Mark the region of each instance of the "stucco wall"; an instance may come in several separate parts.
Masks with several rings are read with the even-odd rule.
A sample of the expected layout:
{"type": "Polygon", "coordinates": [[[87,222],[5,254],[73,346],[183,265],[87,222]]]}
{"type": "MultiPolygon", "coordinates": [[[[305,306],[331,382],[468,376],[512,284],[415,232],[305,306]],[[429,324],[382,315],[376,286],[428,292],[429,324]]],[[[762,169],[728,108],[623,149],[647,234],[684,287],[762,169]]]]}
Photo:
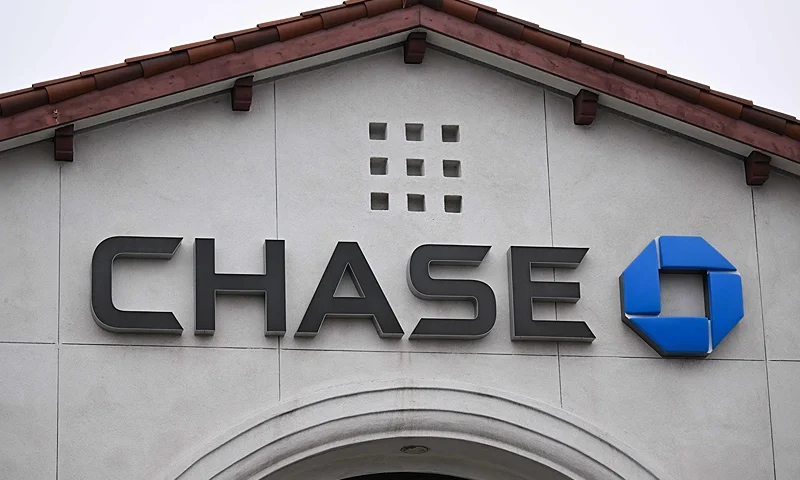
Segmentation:
{"type": "MultiPolygon", "coordinates": [[[[794,213],[800,193],[798,180],[774,174],[762,189],[746,187],[741,161],[603,110],[590,128],[573,126],[570,99],[433,50],[421,66],[406,66],[395,50],[256,86],[250,113],[233,113],[224,95],[76,135],[76,162],[57,165],[46,142],[0,155],[0,373],[0,472],[11,478],[125,478],[153,478],[182,453],[280,401],[344,382],[407,377],[449,379],[510,391],[572,412],[649,456],[675,478],[791,480],[800,477],[800,335],[794,330],[800,262],[795,246],[800,224],[794,213]],[[744,283],[745,319],[706,360],[664,360],[620,321],[618,275],[652,238],[666,234],[703,236],[739,268],[744,283]],[[442,274],[485,281],[494,289],[498,304],[496,326],[486,337],[474,341],[408,340],[418,318],[469,315],[470,305],[423,301],[413,296],[406,283],[407,261],[415,246],[425,243],[455,243],[493,246],[478,269],[439,269],[442,274]],[[586,246],[590,251],[577,270],[535,271],[536,278],[581,282],[581,300],[574,305],[536,306],[534,317],[585,320],[598,338],[591,344],[510,342],[506,251],[510,245],[586,246]],[[263,273],[263,239],[286,240],[287,335],[280,340],[263,337],[263,302],[255,298],[224,296],[217,301],[217,329],[214,337],[194,336],[193,241],[203,237],[216,238],[217,272],[263,273]],[[315,339],[293,336],[337,241],[358,241],[407,335],[401,340],[380,339],[368,320],[326,320],[315,339]],[[117,260],[113,297],[119,309],[172,310],[185,329],[182,336],[116,335],[97,327],[90,310],[90,261],[96,244],[113,235],[183,236],[183,243],[172,260],[117,260]],[[425,212],[408,212],[406,194],[424,194],[425,212]],[[370,210],[372,192],[388,193],[389,210],[370,210]],[[444,195],[462,196],[461,213],[444,212],[444,195]],[[387,140],[370,140],[370,122],[387,123],[387,140]],[[406,141],[405,123],[423,124],[422,141],[406,141]],[[459,125],[459,142],[442,142],[441,125],[459,125]],[[423,176],[406,176],[406,159],[424,159],[423,176]],[[387,175],[370,175],[370,158],[387,158],[387,175]],[[460,160],[460,177],[444,177],[442,160],[460,160]]],[[[696,279],[664,278],[665,314],[695,313],[702,308],[702,289],[696,279]]]]}

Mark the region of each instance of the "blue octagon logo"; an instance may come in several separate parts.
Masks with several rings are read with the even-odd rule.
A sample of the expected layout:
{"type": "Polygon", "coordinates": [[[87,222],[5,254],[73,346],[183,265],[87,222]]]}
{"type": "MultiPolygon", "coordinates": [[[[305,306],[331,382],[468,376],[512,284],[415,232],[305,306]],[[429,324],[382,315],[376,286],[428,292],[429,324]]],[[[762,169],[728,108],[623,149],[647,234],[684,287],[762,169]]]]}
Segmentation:
{"type": "Polygon", "coordinates": [[[652,241],[625,270],[620,277],[620,289],[623,314],[622,320],[662,356],[681,356],[704,357],[711,353],[744,316],[741,276],[728,260],[701,237],[687,236],[662,236],[652,241]],[[659,271],[673,273],[690,273],[705,272],[706,317],[660,317],[661,305],[659,271]]]}

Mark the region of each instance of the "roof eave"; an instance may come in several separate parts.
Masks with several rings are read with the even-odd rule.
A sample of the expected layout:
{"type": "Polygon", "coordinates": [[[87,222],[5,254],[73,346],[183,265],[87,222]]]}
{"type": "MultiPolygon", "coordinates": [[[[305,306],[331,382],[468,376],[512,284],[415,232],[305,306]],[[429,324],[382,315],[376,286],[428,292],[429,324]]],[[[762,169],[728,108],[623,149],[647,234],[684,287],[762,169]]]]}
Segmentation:
{"type": "Polygon", "coordinates": [[[0,151],[50,138],[57,127],[73,123],[78,130],[229,89],[237,77],[254,74],[258,81],[285,75],[401,43],[408,31],[424,29],[429,32],[429,43],[571,94],[584,87],[600,94],[600,103],[623,112],[742,156],[747,156],[754,149],[773,156],[775,167],[800,174],[800,141],[770,131],[588,65],[440,11],[418,5],[368,18],[363,18],[338,27],[314,32],[285,41],[266,45],[239,53],[232,53],[147,78],[140,78],[103,90],[96,90],[61,102],[32,109],[0,120],[0,151]]]}

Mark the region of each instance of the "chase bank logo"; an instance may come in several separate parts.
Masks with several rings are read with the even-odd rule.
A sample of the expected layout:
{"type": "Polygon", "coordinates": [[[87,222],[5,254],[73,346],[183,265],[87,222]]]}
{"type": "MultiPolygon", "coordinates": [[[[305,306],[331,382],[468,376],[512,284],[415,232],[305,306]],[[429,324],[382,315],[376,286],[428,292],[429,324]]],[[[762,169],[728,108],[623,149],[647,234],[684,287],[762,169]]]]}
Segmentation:
{"type": "Polygon", "coordinates": [[[734,266],[721,254],[702,238],[693,236],[662,236],[652,241],[625,270],[620,277],[620,288],[622,308],[622,320],[662,356],[687,356],[704,357],[711,353],[744,316],[741,277],[734,266]],[[659,272],[690,273],[704,272],[706,317],[670,317],[660,316],[661,304],[659,272]]]}

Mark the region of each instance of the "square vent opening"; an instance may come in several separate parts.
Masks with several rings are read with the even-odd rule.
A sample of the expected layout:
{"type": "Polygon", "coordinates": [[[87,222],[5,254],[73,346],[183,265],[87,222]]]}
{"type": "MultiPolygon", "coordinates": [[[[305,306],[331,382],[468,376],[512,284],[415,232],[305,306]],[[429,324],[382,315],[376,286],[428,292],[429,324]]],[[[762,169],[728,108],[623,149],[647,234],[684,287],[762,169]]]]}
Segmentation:
{"type": "Polygon", "coordinates": [[[424,176],[424,159],[407,159],[406,164],[407,176],[424,176]]]}
{"type": "Polygon", "coordinates": [[[405,124],[406,136],[406,141],[423,141],[423,124],[411,123],[405,124]]]}
{"type": "Polygon", "coordinates": [[[445,212],[450,213],[462,213],[462,197],[459,195],[444,195],[444,204],[445,212]]]}
{"type": "Polygon", "coordinates": [[[377,122],[370,122],[369,125],[369,138],[372,140],[387,140],[387,125],[384,121],[383,123],[377,122]]]}
{"type": "Polygon", "coordinates": [[[388,193],[380,192],[372,192],[370,197],[371,205],[371,210],[389,210],[389,197],[388,193]]]}
{"type": "Polygon", "coordinates": [[[442,125],[442,141],[450,143],[451,142],[460,142],[460,130],[458,125],[442,125]]]}
{"type": "Polygon", "coordinates": [[[370,157],[370,175],[387,175],[388,167],[388,159],[384,157],[370,157]]]}
{"type": "Polygon", "coordinates": [[[425,212],[425,196],[421,194],[408,194],[407,199],[408,211],[415,212],[425,212]]]}
{"type": "Polygon", "coordinates": [[[444,177],[461,177],[461,162],[457,160],[443,160],[443,173],[444,177]]]}

